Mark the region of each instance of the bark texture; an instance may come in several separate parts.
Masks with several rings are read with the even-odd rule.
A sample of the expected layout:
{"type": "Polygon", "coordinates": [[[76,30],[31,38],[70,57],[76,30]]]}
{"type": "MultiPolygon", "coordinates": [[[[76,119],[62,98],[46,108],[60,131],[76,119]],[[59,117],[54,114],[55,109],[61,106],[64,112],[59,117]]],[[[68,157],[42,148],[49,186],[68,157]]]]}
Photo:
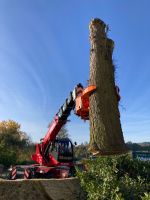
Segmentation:
{"type": "Polygon", "coordinates": [[[112,59],[112,54],[114,46],[114,42],[111,39],[107,38],[107,27],[105,23],[99,19],[95,19],[91,21],[89,26],[90,32],[90,41],[91,45],[90,56],[90,84],[93,84],[97,86],[96,92],[93,93],[90,98],[90,148],[91,152],[102,155],[106,155],[121,154],[126,152],[127,150],[124,140],[120,121],[120,117],[117,98],[115,88],[114,67],[112,59]]]}

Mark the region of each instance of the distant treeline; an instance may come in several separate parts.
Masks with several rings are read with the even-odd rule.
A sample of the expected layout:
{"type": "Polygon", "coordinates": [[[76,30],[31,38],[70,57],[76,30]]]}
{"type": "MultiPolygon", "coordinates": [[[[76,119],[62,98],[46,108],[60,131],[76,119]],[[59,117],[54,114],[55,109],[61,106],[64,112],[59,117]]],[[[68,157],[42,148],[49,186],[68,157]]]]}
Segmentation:
{"type": "Polygon", "coordinates": [[[129,149],[133,151],[150,151],[150,142],[137,143],[127,142],[126,144],[129,149]]]}

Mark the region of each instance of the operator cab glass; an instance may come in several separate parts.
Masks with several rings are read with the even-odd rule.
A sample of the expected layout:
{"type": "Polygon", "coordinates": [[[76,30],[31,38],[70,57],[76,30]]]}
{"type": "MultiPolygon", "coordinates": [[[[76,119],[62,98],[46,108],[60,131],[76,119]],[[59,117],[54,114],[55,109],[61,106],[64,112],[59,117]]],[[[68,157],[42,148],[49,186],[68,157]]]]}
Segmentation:
{"type": "Polygon", "coordinates": [[[54,157],[57,161],[62,162],[67,162],[71,161],[69,162],[73,161],[73,146],[71,142],[68,138],[64,138],[60,139],[56,139],[53,144],[52,144],[50,148],[50,152],[54,157]]]}

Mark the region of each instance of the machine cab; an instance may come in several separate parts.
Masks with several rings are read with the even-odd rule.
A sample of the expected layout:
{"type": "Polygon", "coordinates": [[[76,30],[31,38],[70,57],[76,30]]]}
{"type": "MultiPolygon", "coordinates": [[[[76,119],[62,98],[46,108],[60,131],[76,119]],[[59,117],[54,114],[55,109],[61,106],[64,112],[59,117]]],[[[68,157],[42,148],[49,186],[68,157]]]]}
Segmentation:
{"type": "Polygon", "coordinates": [[[71,141],[67,138],[56,138],[54,142],[52,143],[51,144],[49,151],[50,154],[59,162],[72,162],[73,160],[73,145],[71,141]]]}

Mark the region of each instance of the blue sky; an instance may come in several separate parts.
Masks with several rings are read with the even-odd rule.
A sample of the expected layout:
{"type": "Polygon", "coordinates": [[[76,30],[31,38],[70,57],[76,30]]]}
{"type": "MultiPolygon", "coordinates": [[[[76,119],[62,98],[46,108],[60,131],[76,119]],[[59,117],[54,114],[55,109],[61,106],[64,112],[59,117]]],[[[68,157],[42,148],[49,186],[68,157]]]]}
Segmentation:
{"type": "MultiPolygon", "coordinates": [[[[92,18],[101,18],[110,28],[109,37],[115,41],[115,48],[113,58],[117,68],[116,81],[120,88],[122,97],[120,105],[121,119],[125,141],[139,142],[150,141],[150,83],[149,79],[150,75],[150,12],[150,0],[128,0],[124,1],[116,0],[54,0],[0,0],[0,120],[6,120],[11,119],[15,120],[21,124],[22,130],[28,133],[34,141],[38,142],[46,133],[48,124],[52,119],[70,92],[79,81],[86,85],[89,78],[89,32],[88,27],[89,23],[92,18]]],[[[85,123],[72,114],[71,119],[67,126],[72,139],[80,143],[85,141],[89,141],[89,122],[85,123]]]]}

